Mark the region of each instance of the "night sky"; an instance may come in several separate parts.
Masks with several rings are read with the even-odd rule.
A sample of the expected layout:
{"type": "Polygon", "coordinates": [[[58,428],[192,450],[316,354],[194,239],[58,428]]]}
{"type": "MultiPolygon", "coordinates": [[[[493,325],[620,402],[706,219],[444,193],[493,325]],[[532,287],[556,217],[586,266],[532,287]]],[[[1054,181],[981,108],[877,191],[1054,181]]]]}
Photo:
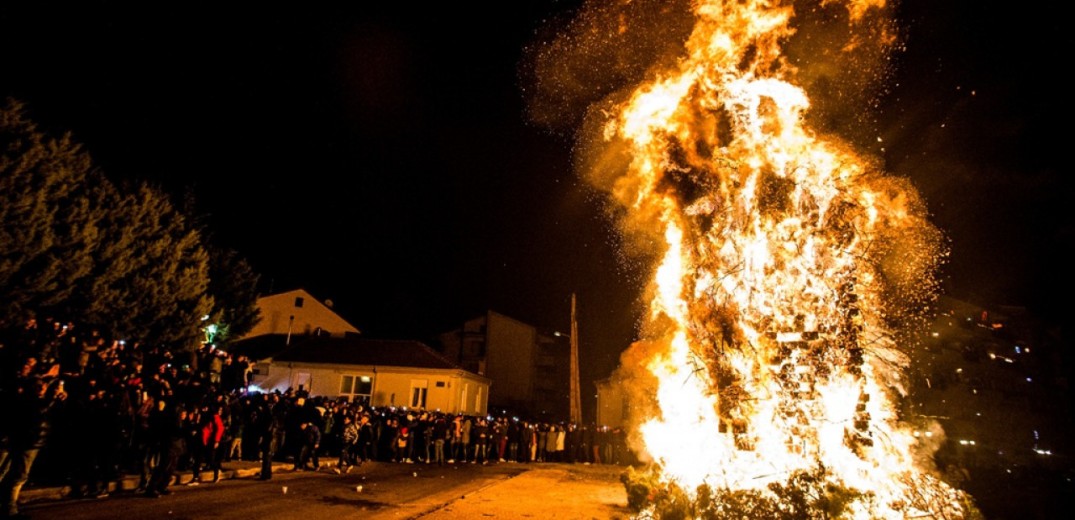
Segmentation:
{"type": "MultiPolygon", "coordinates": [[[[580,1],[509,2],[492,9],[481,3],[314,6],[141,5],[134,7],[90,1],[63,7],[33,3],[0,5],[0,93],[26,102],[30,117],[51,133],[70,131],[107,175],[116,179],[148,180],[175,194],[191,189],[218,243],[239,250],[261,275],[263,292],[305,287],[370,336],[426,339],[490,308],[540,327],[568,330],[571,292],[578,293],[583,381],[607,376],[633,337],[645,275],[638,262],[623,254],[601,198],[572,171],[573,130],[537,124],[526,114],[532,92],[525,57],[578,9],[580,1]]],[[[1061,73],[1072,32],[1060,32],[1061,16],[970,0],[939,2],[913,0],[900,6],[905,49],[893,56],[893,79],[877,102],[875,149],[890,173],[912,178],[951,243],[952,257],[945,271],[947,293],[987,305],[1016,304],[1059,322],[1070,307],[1065,293],[1072,285],[1066,246],[1071,237],[1072,181],[1059,170],[1070,132],[1062,129],[1067,87],[1061,73]]]]}

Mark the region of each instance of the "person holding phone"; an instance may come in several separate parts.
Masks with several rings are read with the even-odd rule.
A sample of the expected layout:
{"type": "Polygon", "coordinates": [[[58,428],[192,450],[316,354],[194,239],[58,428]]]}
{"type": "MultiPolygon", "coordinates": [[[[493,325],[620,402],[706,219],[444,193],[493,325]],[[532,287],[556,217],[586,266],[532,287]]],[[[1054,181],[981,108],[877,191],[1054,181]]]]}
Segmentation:
{"type": "Polygon", "coordinates": [[[18,500],[22,488],[28,480],[32,467],[40,450],[45,444],[53,418],[55,406],[67,398],[61,381],[53,386],[44,378],[29,376],[20,378],[11,395],[2,396],[3,402],[10,403],[6,414],[0,448],[0,513],[7,518],[24,518],[18,511],[18,500]]]}

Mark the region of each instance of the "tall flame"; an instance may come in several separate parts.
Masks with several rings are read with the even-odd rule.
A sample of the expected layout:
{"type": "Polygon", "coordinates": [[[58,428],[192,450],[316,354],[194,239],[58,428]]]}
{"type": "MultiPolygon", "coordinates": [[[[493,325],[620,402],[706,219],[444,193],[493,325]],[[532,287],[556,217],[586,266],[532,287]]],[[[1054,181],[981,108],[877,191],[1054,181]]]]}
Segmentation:
{"type": "MultiPolygon", "coordinates": [[[[628,219],[646,220],[662,231],[664,251],[655,273],[644,341],[636,345],[635,359],[655,380],[653,394],[636,408],[645,411],[636,435],[664,479],[689,493],[698,488],[764,490],[794,473],[823,465],[831,482],[870,493],[873,498],[850,509],[857,518],[906,518],[919,514],[961,518],[960,495],[914,463],[915,436],[899,422],[893,405],[903,387],[902,372],[909,360],[895,330],[898,305],[927,303],[936,288],[935,271],[941,255],[937,231],[926,221],[922,202],[906,182],[886,177],[868,160],[833,138],[824,138],[804,124],[810,104],[806,91],[793,83],[797,73],[780,48],[794,32],[791,3],[777,0],[697,0],[692,4],[696,23],[678,63],[634,90],[603,122],[601,139],[627,156],[628,165],[611,187],[612,196],[626,209],[628,219]]],[[[843,0],[851,26],[884,5],[884,0],[843,0]]]]}

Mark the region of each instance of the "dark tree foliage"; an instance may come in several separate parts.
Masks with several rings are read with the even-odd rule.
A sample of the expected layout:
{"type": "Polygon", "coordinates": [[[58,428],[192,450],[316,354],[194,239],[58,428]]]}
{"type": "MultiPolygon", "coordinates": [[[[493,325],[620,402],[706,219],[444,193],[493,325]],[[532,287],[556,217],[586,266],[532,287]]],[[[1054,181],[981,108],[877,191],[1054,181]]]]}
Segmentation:
{"type": "Polygon", "coordinates": [[[166,195],[146,184],[120,192],[105,181],[101,186],[100,200],[108,202],[110,207],[102,226],[102,239],[96,248],[94,272],[80,288],[81,306],[87,321],[101,326],[118,336],[140,338],[182,350],[192,350],[199,346],[201,317],[211,312],[213,301],[208,293],[209,259],[198,232],[187,225],[185,217],[174,207],[166,195]]]}
{"type": "Polygon", "coordinates": [[[30,313],[60,311],[71,296],[77,281],[88,275],[93,265],[93,250],[99,240],[99,223],[103,209],[93,204],[88,191],[97,175],[93,172],[89,156],[66,135],[58,139],[50,138],[39,132],[35,124],[25,117],[23,104],[10,99],[0,109],[0,326],[5,328],[20,322],[30,313]]]}
{"type": "Polygon", "coordinates": [[[220,342],[225,344],[248,333],[261,318],[256,302],[258,296],[257,287],[259,277],[247,261],[237,251],[210,246],[209,291],[215,302],[215,310],[211,318],[222,327],[220,342]]]}
{"type": "Polygon", "coordinates": [[[93,169],[90,157],[67,136],[56,140],[43,135],[25,115],[23,104],[10,100],[0,110],[0,324],[8,328],[24,320],[31,313],[48,313],[100,328],[117,338],[127,337],[176,349],[192,349],[199,344],[201,317],[211,312],[214,302],[209,293],[209,259],[200,236],[164,193],[145,184],[121,190],[93,169]]]}
{"type": "Polygon", "coordinates": [[[183,194],[179,207],[191,223],[200,233],[209,255],[209,293],[213,298],[215,303],[214,310],[209,315],[209,321],[217,326],[217,331],[211,339],[207,334],[205,340],[214,342],[220,347],[242,337],[251,330],[261,318],[257,305],[259,276],[246,259],[237,251],[220,245],[213,233],[210,224],[210,215],[201,211],[193,191],[189,186],[183,194]]]}

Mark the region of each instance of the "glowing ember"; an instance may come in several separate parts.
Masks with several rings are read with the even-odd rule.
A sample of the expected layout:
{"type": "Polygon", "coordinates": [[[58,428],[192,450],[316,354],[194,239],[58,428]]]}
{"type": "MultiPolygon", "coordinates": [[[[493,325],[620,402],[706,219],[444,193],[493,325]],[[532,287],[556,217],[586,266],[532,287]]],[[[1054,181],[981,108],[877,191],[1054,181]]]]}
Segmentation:
{"type": "MultiPolygon", "coordinates": [[[[657,468],[660,480],[696,500],[701,490],[749,490],[779,501],[778,491],[815,478],[822,488],[850,490],[841,514],[857,518],[965,517],[967,497],[936,479],[928,468],[916,465],[916,439],[899,423],[893,404],[903,390],[901,372],[908,360],[898,327],[907,325],[907,308],[922,308],[936,293],[935,271],[943,255],[939,234],[926,220],[923,205],[907,182],[884,176],[873,164],[833,138],[824,138],[804,124],[810,104],[806,91],[793,83],[799,73],[780,48],[794,34],[791,2],[756,0],[694,1],[695,26],[675,67],[654,74],[606,115],[601,129],[602,153],[626,157],[624,170],[609,186],[630,227],[661,230],[665,247],[655,274],[646,337],[624,355],[624,370],[644,368],[646,375],[632,374],[632,384],[652,392],[633,408],[641,413],[635,439],[657,468]]],[[[884,5],[884,0],[848,0],[843,14],[849,30],[884,5]]],[[[820,2],[831,10],[836,0],[820,2]]]]}

